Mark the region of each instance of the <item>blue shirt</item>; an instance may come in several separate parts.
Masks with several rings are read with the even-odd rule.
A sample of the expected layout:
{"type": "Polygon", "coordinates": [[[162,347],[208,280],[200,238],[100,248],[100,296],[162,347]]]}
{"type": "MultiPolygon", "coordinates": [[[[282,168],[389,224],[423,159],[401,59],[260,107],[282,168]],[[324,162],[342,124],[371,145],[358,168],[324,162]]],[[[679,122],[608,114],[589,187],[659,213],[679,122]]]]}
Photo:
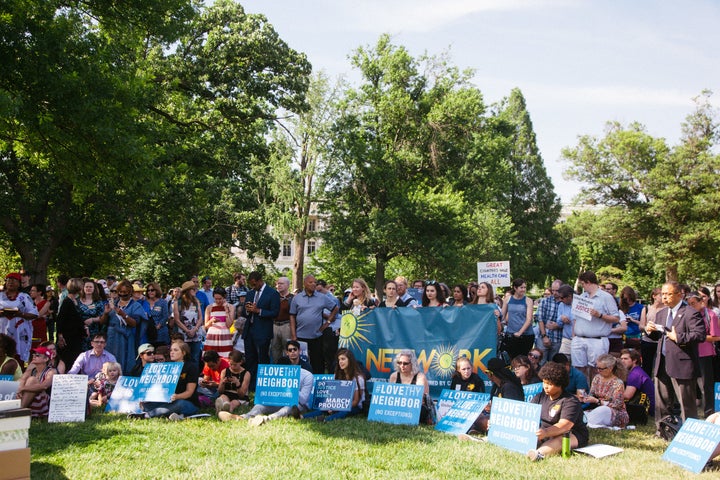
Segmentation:
{"type": "Polygon", "coordinates": [[[293,297],[290,307],[290,315],[296,317],[296,338],[312,339],[317,338],[323,335],[319,330],[324,322],[322,314],[324,308],[332,311],[336,306],[336,302],[329,296],[315,292],[310,295],[304,290],[293,297]]]}

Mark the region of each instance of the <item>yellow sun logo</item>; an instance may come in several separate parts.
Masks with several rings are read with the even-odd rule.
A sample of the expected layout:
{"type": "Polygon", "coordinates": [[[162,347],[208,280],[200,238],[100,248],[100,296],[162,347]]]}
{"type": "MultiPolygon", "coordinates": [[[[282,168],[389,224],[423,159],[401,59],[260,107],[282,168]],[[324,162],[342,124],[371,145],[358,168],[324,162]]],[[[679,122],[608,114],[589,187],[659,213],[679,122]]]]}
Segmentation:
{"type": "Polygon", "coordinates": [[[339,346],[343,348],[351,348],[355,350],[360,350],[360,342],[369,343],[369,341],[365,335],[365,333],[369,332],[372,325],[365,320],[369,312],[358,317],[357,317],[351,312],[345,312],[341,318],[341,325],[339,341],[339,346]]]}
{"type": "Polygon", "coordinates": [[[455,370],[455,359],[458,354],[458,350],[455,346],[449,345],[441,345],[437,347],[437,351],[433,358],[432,358],[430,367],[437,377],[444,378],[451,377],[455,370]]]}

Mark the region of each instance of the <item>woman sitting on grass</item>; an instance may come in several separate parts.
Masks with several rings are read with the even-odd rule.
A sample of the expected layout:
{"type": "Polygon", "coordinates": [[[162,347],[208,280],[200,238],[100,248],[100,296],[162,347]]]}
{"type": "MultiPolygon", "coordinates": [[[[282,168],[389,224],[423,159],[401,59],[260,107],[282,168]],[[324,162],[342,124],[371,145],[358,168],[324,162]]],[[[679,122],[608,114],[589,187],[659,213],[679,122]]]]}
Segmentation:
{"type": "Polygon", "coordinates": [[[56,371],[50,362],[54,352],[52,352],[45,347],[37,347],[32,353],[30,364],[20,379],[17,392],[17,396],[21,401],[21,408],[30,408],[32,417],[35,418],[47,417],[49,412],[50,396],[50,392],[52,385],[53,377],[56,371]]]}
{"type": "Polygon", "coordinates": [[[218,385],[218,389],[219,397],[215,400],[216,413],[223,411],[227,411],[231,412],[241,405],[247,405],[249,401],[248,392],[251,374],[244,368],[245,362],[245,357],[243,353],[234,349],[228,358],[229,362],[229,366],[222,371],[218,385]]]}
{"type": "Polygon", "coordinates": [[[624,400],[624,381],[627,377],[627,372],[622,364],[613,355],[603,354],[598,357],[597,362],[598,373],[592,380],[589,394],[583,398],[583,403],[589,403],[592,410],[587,412],[588,425],[593,426],[619,427],[623,428],[628,424],[629,419],[624,400]]]}
{"type": "Polygon", "coordinates": [[[571,448],[583,447],[587,445],[589,437],[588,429],[583,421],[583,413],[580,402],[575,396],[564,391],[569,382],[568,373],[564,365],[553,362],[547,362],[540,370],[539,375],[543,382],[543,391],[533,398],[532,403],[541,404],[541,426],[537,433],[538,442],[537,449],[529,450],[526,456],[532,461],[542,460],[547,456],[559,453],[562,447],[562,437],[569,432],[571,448]]]}
{"type": "Polygon", "coordinates": [[[348,380],[356,382],[350,411],[326,412],[316,410],[303,415],[303,418],[323,417],[326,422],[347,417],[351,415],[356,415],[362,412],[362,407],[365,400],[365,378],[352,352],[344,348],[340,348],[336,354],[335,380],[348,380]]]}
{"type": "Polygon", "coordinates": [[[420,415],[420,424],[432,424],[433,420],[433,413],[430,409],[431,401],[429,398],[429,386],[425,375],[419,369],[414,350],[404,349],[397,354],[395,359],[396,371],[391,374],[387,383],[396,383],[420,385],[424,387],[424,392],[420,415]]]}
{"type": "Polygon", "coordinates": [[[465,356],[461,356],[457,359],[456,364],[455,371],[452,376],[450,389],[453,390],[469,391],[483,393],[485,392],[485,386],[483,381],[473,370],[472,364],[469,358],[465,356]]]}
{"type": "Polygon", "coordinates": [[[182,420],[186,416],[196,414],[199,409],[199,404],[197,390],[199,371],[197,363],[192,360],[190,347],[183,341],[174,341],[170,348],[170,362],[184,362],[178,383],[169,403],[161,402],[142,402],[141,407],[144,413],[140,414],[130,414],[129,418],[144,418],[167,417],[171,420],[182,420]]]}

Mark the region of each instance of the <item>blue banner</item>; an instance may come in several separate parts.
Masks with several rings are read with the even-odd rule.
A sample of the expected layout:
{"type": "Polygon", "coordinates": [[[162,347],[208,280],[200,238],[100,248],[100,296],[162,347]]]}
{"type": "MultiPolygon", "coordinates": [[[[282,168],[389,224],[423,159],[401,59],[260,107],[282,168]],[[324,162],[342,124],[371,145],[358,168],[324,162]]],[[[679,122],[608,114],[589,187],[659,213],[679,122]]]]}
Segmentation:
{"type": "Polygon", "coordinates": [[[171,398],[174,393],[182,371],[183,366],[183,362],[161,362],[159,363],[149,363],[145,366],[140,378],[136,394],[141,401],[156,402],[170,402],[171,398]]]}
{"type": "Polygon", "coordinates": [[[667,461],[678,465],[686,469],[695,473],[699,473],[702,471],[714,450],[720,442],[720,426],[709,422],[688,418],[683,424],[679,431],[668,446],[662,458],[667,461]]]}
{"type": "Polygon", "coordinates": [[[456,390],[443,389],[438,399],[437,408],[437,417],[439,421],[452,407],[457,401],[466,400],[477,400],[486,402],[490,400],[490,394],[477,392],[456,390]]]}
{"type": "MultiPolygon", "coordinates": [[[[464,393],[470,393],[473,397],[455,400],[453,404],[447,412],[440,420],[434,429],[450,434],[459,435],[467,432],[481,413],[489,401],[489,394],[470,392],[461,392],[464,393]]],[[[448,391],[450,390],[443,390],[443,394],[448,391]]]]}
{"type": "Polygon", "coordinates": [[[530,402],[534,396],[543,391],[543,383],[535,383],[533,384],[523,385],[523,389],[526,402],[530,402]]]}
{"type": "Polygon", "coordinates": [[[497,340],[497,325],[493,305],[468,305],[463,307],[443,308],[434,307],[414,308],[376,308],[358,317],[350,313],[343,314],[339,343],[341,347],[349,348],[370,372],[373,378],[387,378],[393,372],[395,355],[402,349],[415,350],[420,370],[426,374],[432,395],[437,398],[443,388],[449,388],[457,357],[463,355],[469,358],[476,373],[485,380],[486,361],[495,356],[497,340]]]}
{"type": "Polygon", "coordinates": [[[525,454],[530,450],[537,448],[537,431],[540,427],[541,405],[496,397],[492,402],[488,435],[488,441],[509,450],[525,454]]]}
{"type": "Polygon", "coordinates": [[[300,379],[300,371],[301,367],[297,365],[267,365],[263,364],[258,366],[258,374],[254,404],[273,406],[293,406],[298,404],[300,379]]]}
{"type": "Polygon", "coordinates": [[[131,413],[140,413],[141,411],[139,404],[143,399],[139,397],[139,393],[140,377],[121,376],[118,380],[107,403],[106,412],[131,413]]]}
{"type": "Polygon", "coordinates": [[[375,385],[372,397],[368,416],[368,420],[373,421],[377,421],[394,424],[401,424],[416,425],[419,423],[420,411],[425,387],[418,385],[400,384],[394,383],[380,382],[375,385]]]}
{"type": "Polygon", "coordinates": [[[317,380],[314,386],[314,396],[312,406],[313,410],[332,411],[350,411],[352,408],[352,402],[355,389],[355,381],[351,380],[317,380]]]}
{"type": "Polygon", "coordinates": [[[714,384],[714,400],[715,412],[716,412],[720,411],[720,382],[714,384]]]}

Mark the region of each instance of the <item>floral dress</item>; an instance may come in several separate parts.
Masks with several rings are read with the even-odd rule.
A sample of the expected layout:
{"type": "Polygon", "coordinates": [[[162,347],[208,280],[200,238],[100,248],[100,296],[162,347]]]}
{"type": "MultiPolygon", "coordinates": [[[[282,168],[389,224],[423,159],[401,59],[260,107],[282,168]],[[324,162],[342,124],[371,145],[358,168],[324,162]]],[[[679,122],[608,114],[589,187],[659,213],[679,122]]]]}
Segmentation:
{"type": "Polygon", "coordinates": [[[596,397],[601,401],[605,401],[612,412],[612,426],[623,428],[629,423],[629,417],[626,409],[623,395],[624,391],[624,382],[614,375],[608,379],[601,378],[601,375],[597,375],[593,378],[590,390],[590,395],[596,397]]]}

